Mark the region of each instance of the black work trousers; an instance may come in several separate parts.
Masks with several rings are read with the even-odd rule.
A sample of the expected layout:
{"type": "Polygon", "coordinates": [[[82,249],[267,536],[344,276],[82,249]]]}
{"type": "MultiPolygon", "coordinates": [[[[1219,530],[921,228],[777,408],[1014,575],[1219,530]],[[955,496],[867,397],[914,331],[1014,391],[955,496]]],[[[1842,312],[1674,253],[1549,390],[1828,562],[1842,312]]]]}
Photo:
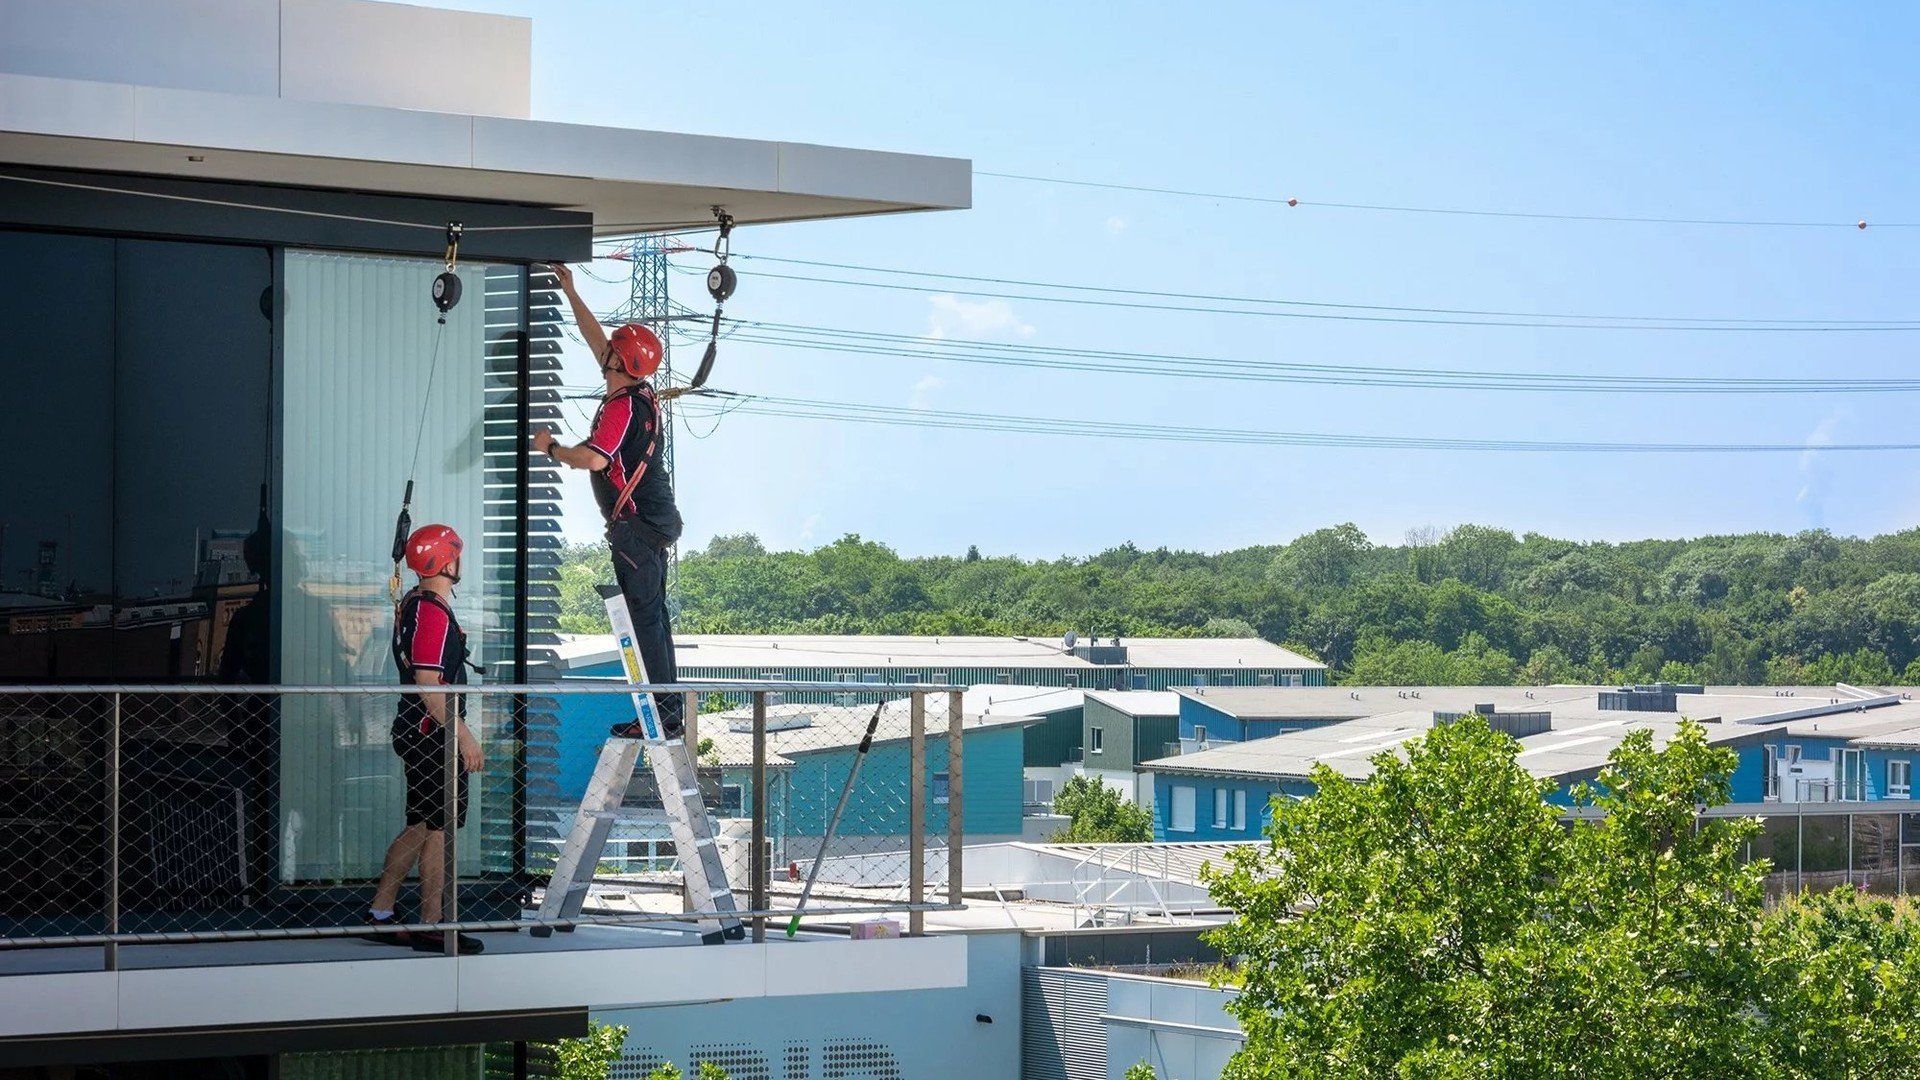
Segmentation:
{"type": "MultiPolygon", "coordinates": [[[[671,543],[662,535],[629,517],[609,526],[608,536],[616,578],[634,626],[635,643],[650,683],[677,682],[677,670],[667,598],[667,549],[661,542],[671,543]]],[[[682,700],[679,694],[656,695],[655,699],[663,731],[676,733],[682,728],[682,700]]]]}

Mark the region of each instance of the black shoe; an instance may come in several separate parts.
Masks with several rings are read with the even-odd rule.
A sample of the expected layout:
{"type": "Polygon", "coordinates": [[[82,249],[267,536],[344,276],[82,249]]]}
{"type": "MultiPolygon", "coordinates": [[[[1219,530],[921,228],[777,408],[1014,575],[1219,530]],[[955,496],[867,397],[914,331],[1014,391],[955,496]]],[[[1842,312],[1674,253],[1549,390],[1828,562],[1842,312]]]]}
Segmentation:
{"type": "MultiPolygon", "coordinates": [[[[422,931],[412,934],[412,946],[416,951],[445,953],[445,935],[439,931],[422,931]]],[[[484,943],[470,934],[461,934],[458,938],[458,951],[460,955],[469,955],[478,954],[484,951],[484,943]]]]}
{"type": "MultiPolygon", "coordinates": [[[[627,739],[645,739],[646,735],[638,719],[621,724],[613,725],[610,729],[611,737],[627,739]]],[[[661,726],[665,740],[679,739],[685,730],[683,724],[676,720],[663,723],[661,726]]]]}
{"type": "MultiPolygon", "coordinates": [[[[382,944],[405,946],[412,944],[413,936],[409,931],[402,929],[396,929],[371,935],[370,940],[382,944]]],[[[390,914],[383,918],[377,917],[369,910],[364,916],[364,920],[367,925],[376,927],[400,925],[396,916],[390,914]]]]}

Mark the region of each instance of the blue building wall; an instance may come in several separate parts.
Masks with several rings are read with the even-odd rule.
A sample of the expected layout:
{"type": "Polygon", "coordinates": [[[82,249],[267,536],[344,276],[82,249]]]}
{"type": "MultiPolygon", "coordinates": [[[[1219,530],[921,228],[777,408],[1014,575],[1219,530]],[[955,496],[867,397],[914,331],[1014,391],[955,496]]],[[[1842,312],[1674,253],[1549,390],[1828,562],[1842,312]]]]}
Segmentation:
{"type": "MultiPolygon", "coordinates": [[[[963,738],[963,831],[974,836],[1018,836],[1022,828],[1023,730],[1009,725],[968,731],[963,738]]],[[[897,741],[873,745],[859,774],[856,791],[835,832],[839,836],[903,836],[909,832],[910,745],[897,741]]],[[[848,746],[808,753],[788,752],[795,764],[784,772],[785,800],[770,804],[770,813],[783,814],[787,836],[820,836],[852,768],[856,748],[848,746]]],[[[948,826],[948,805],[941,799],[936,777],[949,772],[946,738],[927,738],[925,766],[930,788],[927,810],[927,830],[942,834],[948,826]]],[[[746,770],[729,770],[726,782],[751,787],[746,770]]],[[[747,805],[751,806],[752,792],[746,791],[747,805]]]]}
{"type": "MultiPolygon", "coordinates": [[[[1772,748],[1780,760],[1787,760],[1789,746],[1799,746],[1802,762],[1837,762],[1836,754],[1842,749],[1860,749],[1864,771],[1858,791],[1843,792],[1850,799],[1857,795],[1865,801],[1889,800],[1903,802],[1911,800],[1915,767],[1920,765],[1920,750],[1900,748],[1853,747],[1847,739],[1804,735],[1792,736],[1783,731],[1768,734],[1765,738],[1738,748],[1739,762],[1733,776],[1733,802],[1761,802],[1766,797],[1765,766],[1767,748],[1772,748]],[[1909,794],[1893,795],[1888,792],[1889,764],[1897,761],[1907,762],[1909,766],[1909,794]]],[[[1843,795],[1836,785],[1835,799],[1843,795]]],[[[1781,793],[1791,799],[1792,793],[1781,793]]]]}
{"type": "Polygon", "coordinates": [[[1235,778],[1155,774],[1154,840],[1164,842],[1230,841],[1260,840],[1270,817],[1270,803],[1276,796],[1301,797],[1311,793],[1313,786],[1309,781],[1277,778],[1258,780],[1235,778]],[[1195,792],[1195,829],[1191,832],[1172,831],[1173,789],[1178,786],[1191,787],[1195,792]],[[1244,827],[1235,829],[1233,815],[1235,793],[1245,793],[1246,802],[1244,827]],[[1215,792],[1226,791],[1226,827],[1215,826],[1215,792]]]}
{"type": "Polygon", "coordinates": [[[1281,734],[1285,732],[1323,727],[1344,721],[1337,718],[1244,719],[1225,712],[1200,698],[1182,695],[1179,706],[1179,737],[1184,740],[1194,739],[1197,725],[1207,728],[1209,742],[1241,742],[1281,734]]]}
{"type": "MultiPolygon", "coordinates": [[[[1018,836],[1022,827],[1024,729],[1009,724],[966,730],[963,739],[963,828],[970,835],[1018,836]]],[[[837,831],[842,836],[896,836],[908,833],[909,745],[902,741],[875,744],[862,767],[855,795],[837,831]]],[[[559,695],[558,789],[564,805],[577,805],[586,788],[609,726],[632,718],[631,704],[625,695],[559,695]]],[[[796,764],[782,771],[788,796],[784,805],[769,804],[770,813],[784,812],[787,835],[819,836],[851,768],[855,747],[841,746],[814,752],[788,751],[796,764]]],[[[925,763],[931,789],[936,775],[948,772],[946,738],[929,734],[925,763]]],[[[750,770],[730,768],[724,772],[724,783],[743,787],[742,813],[751,813],[753,795],[750,770]]],[[[945,831],[948,807],[930,790],[927,814],[929,831],[945,831]]],[[[769,785],[780,793],[781,778],[776,776],[769,785]]]]}

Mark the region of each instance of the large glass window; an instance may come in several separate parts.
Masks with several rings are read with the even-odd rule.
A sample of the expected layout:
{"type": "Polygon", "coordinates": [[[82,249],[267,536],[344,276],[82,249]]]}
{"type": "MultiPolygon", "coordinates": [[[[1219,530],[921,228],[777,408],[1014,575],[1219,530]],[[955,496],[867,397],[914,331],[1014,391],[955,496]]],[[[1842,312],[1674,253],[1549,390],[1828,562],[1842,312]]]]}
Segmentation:
{"type": "MultiPolygon", "coordinates": [[[[285,327],[282,395],[279,662],[284,683],[395,685],[390,643],[394,603],[389,588],[394,521],[410,470],[414,479],[413,524],[450,524],[466,542],[454,607],[477,661],[508,656],[515,587],[511,540],[517,528],[512,464],[520,440],[511,423],[489,441],[489,356],[511,347],[523,323],[524,275],[516,268],[462,264],[463,300],[440,323],[428,286],[442,266],[422,260],[289,251],[284,256],[285,327]]],[[[396,698],[382,695],[355,699],[306,696],[285,701],[281,748],[282,875],[288,881],[363,879],[377,873],[385,847],[403,821],[403,785],[389,735],[396,698]]],[[[461,873],[510,868],[511,807],[509,725],[500,704],[473,699],[467,721],[488,748],[488,768],[473,780],[468,821],[460,833],[461,873]]],[[[508,393],[495,395],[494,407],[513,406],[508,393]]]]}

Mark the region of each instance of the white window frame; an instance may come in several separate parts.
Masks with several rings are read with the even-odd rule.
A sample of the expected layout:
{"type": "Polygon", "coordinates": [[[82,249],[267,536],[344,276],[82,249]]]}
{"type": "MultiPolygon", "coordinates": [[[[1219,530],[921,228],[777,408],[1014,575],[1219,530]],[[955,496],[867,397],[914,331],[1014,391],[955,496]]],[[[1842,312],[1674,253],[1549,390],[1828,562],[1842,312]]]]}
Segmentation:
{"type": "Polygon", "coordinates": [[[1168,832],[1191,834],[1195,832],[1196,788],[1190,785],[1171,785],[1169,796],[1169,811],[1168,832]]]}
{"type": "Polygon", "coordinates": [[[1887,762],[1887,783],[1886,798],[1911,798],[1911,759],[1892,759],[1887,762]],[[1898,767],[1899,782],[1895,783],[1896,767],[1898,767]]]}
{"type": "Polygon", "coordinates": [[[1213,828],[1221,830],[1227,829],[1229,818],[1230,795],[1227,788],[1215,788],[1214,793],[1214,813],[1213,828]]]}
{"type": "Polygon", "coordinates": [[[1104,754],[1103,746],[1104,742],[1103,726],[1089,726],[1088,732],[1089,754],[1104,754]]]}

